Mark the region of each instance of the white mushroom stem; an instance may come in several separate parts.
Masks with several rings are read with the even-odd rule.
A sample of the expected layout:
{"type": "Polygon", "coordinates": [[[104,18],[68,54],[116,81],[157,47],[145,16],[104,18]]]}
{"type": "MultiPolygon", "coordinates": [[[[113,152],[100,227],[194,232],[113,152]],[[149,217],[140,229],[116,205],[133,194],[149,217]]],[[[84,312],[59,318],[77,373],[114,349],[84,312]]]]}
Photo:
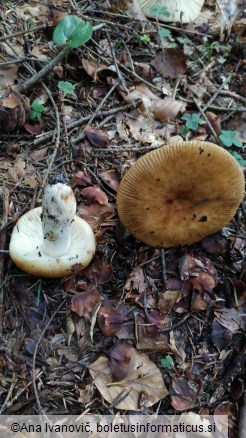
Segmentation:
{"type": "Polygon", "coordinates": [[[70,246],[71,224],[74,219],[76,211],[76,201],[71,188],[63,183],[58,183],[53,185],[47,185],[44,192],[42,207],[42,215],[43,237],[44,238],[43,247],[44,252],[53,256],[60,256],[66,253],[70,246]]]}

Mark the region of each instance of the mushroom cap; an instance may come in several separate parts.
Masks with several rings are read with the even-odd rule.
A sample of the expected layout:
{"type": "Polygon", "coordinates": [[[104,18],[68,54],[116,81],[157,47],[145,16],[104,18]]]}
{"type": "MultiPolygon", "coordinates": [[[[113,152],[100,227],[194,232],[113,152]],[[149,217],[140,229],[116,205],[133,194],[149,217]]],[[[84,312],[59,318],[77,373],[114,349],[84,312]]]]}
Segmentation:
{"type": "Polygon", "coordinates": [[[150,152],[138,159],[126,173],[121,181],[117,196],[118,214],[124,226],[138,239],[153,247],[170,247],[195,243],[208,235],[218,231],[230,222],[243,198],[245,183],[243,172],[240,166],[230,153],[221,147],[211,143],[200,141],[191,141],[167,145],[150,152]]]}
{"type": "Polygon", "coordinates": [[[45,277],[61,277],[73,274],[85,268],[89,264],[95,253],[95,239],[93,231],[87,222],[75,215],[71,227],[71,243],[68,251],[64,255],[58,256],[51,256],[44,251],[43,240],[43,233],[41,217],[42,213],[42,206],[29,211],[20,218],[14,228],[11,237],[9,250],[11,258],[18,267],[29,274],[45,277]]]}
{"type": "Polygon", "coordinates": [[[193,21],[196,19],[200,12],[205,0],[141,0],[137,0],[138,5],[139,4],[140,8],[147,17],[154,18],[158,18],[158,20],[165,22],[177,22],[188,23],[193,21]],[[168,11],[170,15],[168,17],[165,13],[161,12],[164,7],[164,11],[168,11]]]}

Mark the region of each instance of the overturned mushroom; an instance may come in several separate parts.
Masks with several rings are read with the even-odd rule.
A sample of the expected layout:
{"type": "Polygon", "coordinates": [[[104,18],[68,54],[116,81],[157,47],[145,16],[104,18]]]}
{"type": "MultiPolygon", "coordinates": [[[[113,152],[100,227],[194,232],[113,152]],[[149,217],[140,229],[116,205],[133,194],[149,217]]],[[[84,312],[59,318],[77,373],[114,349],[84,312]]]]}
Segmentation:
{"type": "Polygon", "coordinates": [[[189,23],[195,20],[199,14],[203,5],[205,0],[147,0],[137,0],[141,10],[146,16],[152,18],[156,18],[161,21],[166,22],[176,22],[189,23]]]}
{"type": "Polygon", "coordinates": [[[75,215],[76,209],[76,201],[71,188],[64,184],[58,183],[53,185],[49,185],[45,188],[42,206],[31,210],[21,217],[18,221],[13,230],[11,238],[9,251],[12,259],[19,268],[28,273],[39,276],[48,277],[60,277],[70,275],[84,268],[89,264],[95,253],[95,238],[92,230],[88,223],[79,217],[75,215]]]}
{"type": "Polygon", "coordinates": [[[243,198],[245,182],[243,172],[240,166],[230,153],[215,144],[199,141],[191,141],[168,145],[148,153],[139,159],[128,171],[123,178],[118,191],[117,202],[119,216],[124,226],[138,239],[153,247],[169,247],[194,243],[226,226],[230,222],[243,198]]]}

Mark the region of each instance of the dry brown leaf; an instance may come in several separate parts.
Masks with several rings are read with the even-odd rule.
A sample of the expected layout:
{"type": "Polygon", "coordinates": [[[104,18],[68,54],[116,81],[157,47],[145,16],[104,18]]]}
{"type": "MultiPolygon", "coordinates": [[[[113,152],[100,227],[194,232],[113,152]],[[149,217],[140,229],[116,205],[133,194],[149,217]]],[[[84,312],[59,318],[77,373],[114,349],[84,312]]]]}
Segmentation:
{"type": "Polygon", "coordinates": [[[187,66],[186,61],[187,61],[187,57],[181,49],[177,48],[166,48],[163,53],[161,50],[157,55],[151,63],[151,64],[164,78],[168,78],[175,79],[181,75],[187,70],[187,66]]]}
{"type": "Polygon", "coordinates": [[[101,130],[92,128],[88,126],[84,129],[84,132],[86,135],[91,144],[94,146],[102,148],[107,146],[108,144],[108,135],[106,131],[101,130]]]}
{"type": "Polygon", "coordinates": [[[122,311],[111,307],[109,306],[101,306],[97,316],[98,322],[98,324],[104,336],[108,337],[109,336],[114,336],[120,329],[122,325],[126,320],[127,319],[124,315],[122,311]]]}
{"type": "Polygon", "coordinates": [[[109,186],[107,187],[109,187],[116,192],[117,192],[119,185],[119,181],[117,177],[117,172],[113,169],[109,169],[111,170],[107,170],[99,172],[99,175],[103,182],[109,186]]]}
{"type": "Polygon", "coordinates": [[[122,381],[113,383],[112,376],[107,357],[101,356],[93,363],[89,367],[90,373],[98,390],[106,401],[113,403],[116,398],[120,397],[121,399],[125,396],[126,397],[114,406],[118,409],[140,411],[141,409],[139,401],[143,390],[146,394],[146,408],[156,403],[161,399],[167,396],[168,392],[166,388],[160,371],[154,363],[149,359],[147,355],[136,352],[136,362],[133,371],[122,381]]]}
{"type": "Polygon", "coordinates": [[[49,12],[49,8],[46,1],[40,2],[32,1],[31,1],[23,3],[21,6],[16,6],[15,8],[15,12],[18,18],[23,20],[26,21],[30,20],[37,19],[40,23],[48,21],[49,12]]]}
{"type": "Polygon", "coordinates": [[[156,96],[147,86],[143,85],[139,85],[132,91],[127,95],[123,94],[124,99],[128,102],[131,103],[138,99],[142,99],[143,103],[140,107],[140,110],[146,118],[147,117],[153,116],[158,120],[162,122],[169,120],[173,118],[177,115],[179,111],[183,112],[186,108],[186,104],[169,98],[162,99],[156,96]]]}
{"type": "Polygon", "coordinates": [[[13,85],[17,77],[18,67],[19,69],[18,65],[13,65],[11,66],[1,66],[0,71],[0,90],[3,90],[9,86],[13,85]]]}
{"type": "Polygon", "coordinates": [[[146,285],[144,273],[143,268],[139,267],[135,267],[131,272],[125,284],[125,288],[127,291],[131,291],[133,289],[138,291],[138,293],[141,293],[146,291],[146,285]]]}
{"type": "Polygon", "coordinates": [[[106,205],[102,205],[97,203],[95,203],[89,206],[87,206],[82,203],[80,203],[77,210],[77,214],[81,217],[87,221],[94,231],[108,222],[109,221],[113,219],[111,219],[114,214],[115,210],[115,206],[114,205],[110,203],[106,205]]]}
{"type": "Polygon", "coordinates": [[[80,193],[86,200],[89,205],[95,202],[97,202],[102,205],[107,205],[108,203],[108,199],[106,194],[102,191],[98,185],[97,185],[90,187],[86,187],[80,191],[80,193]]]}
{"type": "Polygon", "coordinates": [[[79,315],[81,317],[83,316],[91,321],[91,317],[94,310],[97,305],[100,301],[100,295],[98,291],[90,292],[92,291],[86,291],[77,294],[72,297],[71,303],[71,307],[72,311],[79,315]]]}

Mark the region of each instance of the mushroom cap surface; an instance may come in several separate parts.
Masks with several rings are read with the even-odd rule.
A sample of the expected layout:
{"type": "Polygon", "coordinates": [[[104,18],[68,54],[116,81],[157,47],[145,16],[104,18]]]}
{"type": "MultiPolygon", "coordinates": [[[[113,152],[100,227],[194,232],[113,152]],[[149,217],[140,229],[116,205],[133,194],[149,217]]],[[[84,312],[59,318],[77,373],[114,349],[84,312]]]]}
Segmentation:
{"type": "Polygon", "coordinates": [[[211,143],[200,141],[191,141],[167,145],[150,152],[138,159],[126,173],[121,181],[117,196],[118,214],[123,224],[136,238],[150,246],[157,247],[170,247],[195,243],[208,235],[218,231],[229,223],[243,199],[245,184],[244,175],[241,167],[228,151],[221,147],[211,143]]]}
{"type": "Polygon", "coordinates": [[[141,0],[137,0],[138,5],[139,4],[140,8],[147,17],[154,18],[158,18],[158,20],[165,22],[176,22],[189,23],[195,20],[199,14],[203,5],[205,0],[141,0]],[[163,13],[163,8],[165,12],[168,11],[169,15],[163,13]]]}
{"type": "Polygon", "coordinates": [[[89,264],[95,253],[95,237],[91,228],[87,222],[75,215],[71,227],[71,243],[68,251],[64,255],[58,256],[53,256],[46,253],[43,246],[43,233],[41,217],[42,213],[42,206],[29,211],[20,218],[14,228],[11,237],[9,250],[11,258],[18,267],[29,274],[45,277],[61,277],[73,274],[85,268],[89,264]]]}

